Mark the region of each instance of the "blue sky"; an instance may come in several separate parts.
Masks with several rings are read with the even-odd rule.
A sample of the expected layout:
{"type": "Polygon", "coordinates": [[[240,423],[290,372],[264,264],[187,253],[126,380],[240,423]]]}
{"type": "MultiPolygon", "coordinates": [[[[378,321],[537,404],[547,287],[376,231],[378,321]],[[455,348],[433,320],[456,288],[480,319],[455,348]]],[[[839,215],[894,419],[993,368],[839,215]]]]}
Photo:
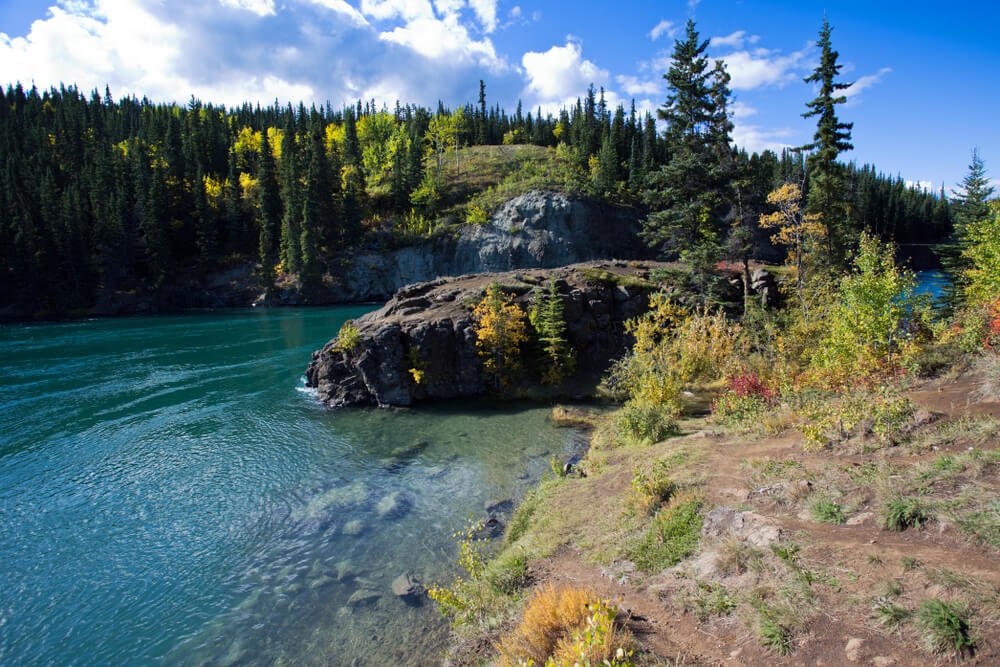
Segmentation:
{"type": "Polygon", "coordinates": [[[331,101],[335,106],[359,98],[449,105],[475,100],[480,77],[487,82],[488,101],[554,111],[583,93],[589,83],[605,87],[611,102],[635,100],[641,109],[654,109],[664,101],[663,79],[675,37],[692,16],[704,38],[711,38],[710,55],[724,59],[733,78],[735,141],[752,150],[802,144],[810,138],[814,124],[799,117],[814,91],[801,81],[818,60],[814,42],[825,11],[834,27],[833,42],[844,66],[843,79],[856,83],[840,116],[854,123],[854,149],[846,158],[875,164],[882,171],[937,188],[954,186],[966,172],[972,147],[978,147],[992,176],[1000,177],[1000,133],[996,121],[1000,107],[1000,3],[895,1],[839,2],[728,0],[625,2],[494,0],[2,0],[0,7],[0,82],[33,82],[42,87],[74,82],[87,90],[109,84],[114,95],[135,94],[157,100],[186,101],[192,94],[204,100],[231,104],[243,101],[331,101]]]}

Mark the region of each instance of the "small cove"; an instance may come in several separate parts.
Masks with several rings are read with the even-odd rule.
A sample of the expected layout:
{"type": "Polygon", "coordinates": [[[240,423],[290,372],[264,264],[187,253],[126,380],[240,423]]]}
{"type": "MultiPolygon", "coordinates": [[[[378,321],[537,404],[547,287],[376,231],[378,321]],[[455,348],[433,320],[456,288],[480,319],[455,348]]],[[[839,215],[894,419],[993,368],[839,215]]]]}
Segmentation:
{"type": "Polygon", "coordinates": [[[453,533],[489,501],[520,496],[548,469],[550,456],[565,456],[581,446],[580,434],[550,426],[545,408],[531,405],[449,404],[410,410],[325,410],[300,384],[309,356],[347,320],[366,311],[365,306],[316,309],[243,310],[176,316],[1,327],[0,335],[0,497],[0,663],[11,664],[425,664],[440,655],[448,629],[430,602],[411,607],[390,594],[394,577],[408,571],[427,583],[449,581],[455,574],[453,533]]]}

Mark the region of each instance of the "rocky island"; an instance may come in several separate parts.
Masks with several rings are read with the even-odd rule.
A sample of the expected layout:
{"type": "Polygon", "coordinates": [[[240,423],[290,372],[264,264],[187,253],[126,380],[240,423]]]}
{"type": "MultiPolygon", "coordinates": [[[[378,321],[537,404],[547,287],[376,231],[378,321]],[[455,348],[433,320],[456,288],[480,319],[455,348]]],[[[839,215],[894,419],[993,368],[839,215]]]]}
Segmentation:
{"type": "Polygon", "coordinates": [[[487,392],[489,387],[476,349],[472,310],[490,283],[497,282],[521,305],[526,306],[535,292],[551,281],[563,300],[567,337],[576,354],[576,381],[595,380],[626,347],[625,321],[647,310],[649,294],[658,287],[649,277],[655,269],[667,270],[669,263],[607,261],[576,264],[552,270],[538,269],[463,276],[413,284],[399,290],[384,307],[355,320],[359,340],[347,349],[335,339],[314,354],[306,373],[307,385],[316,389],[319,397],[328,407],[359,405],[406,406],[418,401],[478,396],[487,392]],[[421,380],[416,382],[410,368],[420,369],[421,380]]]}

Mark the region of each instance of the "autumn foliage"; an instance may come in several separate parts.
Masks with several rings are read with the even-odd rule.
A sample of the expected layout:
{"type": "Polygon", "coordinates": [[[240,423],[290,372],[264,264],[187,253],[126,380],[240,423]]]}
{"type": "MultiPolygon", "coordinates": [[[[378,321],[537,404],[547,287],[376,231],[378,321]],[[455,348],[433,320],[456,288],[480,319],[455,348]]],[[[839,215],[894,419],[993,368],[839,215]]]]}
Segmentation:
{"type": "Polygon", "coordinates": [[[509,383],[511,376],[520,366],[520,346],[527,341],[527,329],[524,310],[509,298],[496,282],[488,287],[482,300],[474,307],[473,316],[475,321],[476,347],[483,362],[485,374],[494,382],[494,387],[498,389],[509,383]]]}

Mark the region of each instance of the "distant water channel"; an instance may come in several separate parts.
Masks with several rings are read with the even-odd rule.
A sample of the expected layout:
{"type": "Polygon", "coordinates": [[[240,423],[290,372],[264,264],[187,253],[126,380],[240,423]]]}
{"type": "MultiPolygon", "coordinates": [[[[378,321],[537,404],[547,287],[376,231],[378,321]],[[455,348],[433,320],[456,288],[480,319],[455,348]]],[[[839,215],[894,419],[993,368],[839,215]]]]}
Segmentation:
{"type": "Polygon", "coordinates": [[[453,532],[490,500],[517,497],[548,468],[550,457],[579,448],[579,434],[551,428],[542,407],[461,404],[413,410],[324,410],[302,386],[301,376],[311,353],[364,307],[234,312],[0,327],[0,665],[266,664],[270,665],[433,664],[445,643],[446,626],[431,603],[411,607],[391,594],[391,580],[407,570],[424,581],[448,582],[455,574],[453,532]]]}

